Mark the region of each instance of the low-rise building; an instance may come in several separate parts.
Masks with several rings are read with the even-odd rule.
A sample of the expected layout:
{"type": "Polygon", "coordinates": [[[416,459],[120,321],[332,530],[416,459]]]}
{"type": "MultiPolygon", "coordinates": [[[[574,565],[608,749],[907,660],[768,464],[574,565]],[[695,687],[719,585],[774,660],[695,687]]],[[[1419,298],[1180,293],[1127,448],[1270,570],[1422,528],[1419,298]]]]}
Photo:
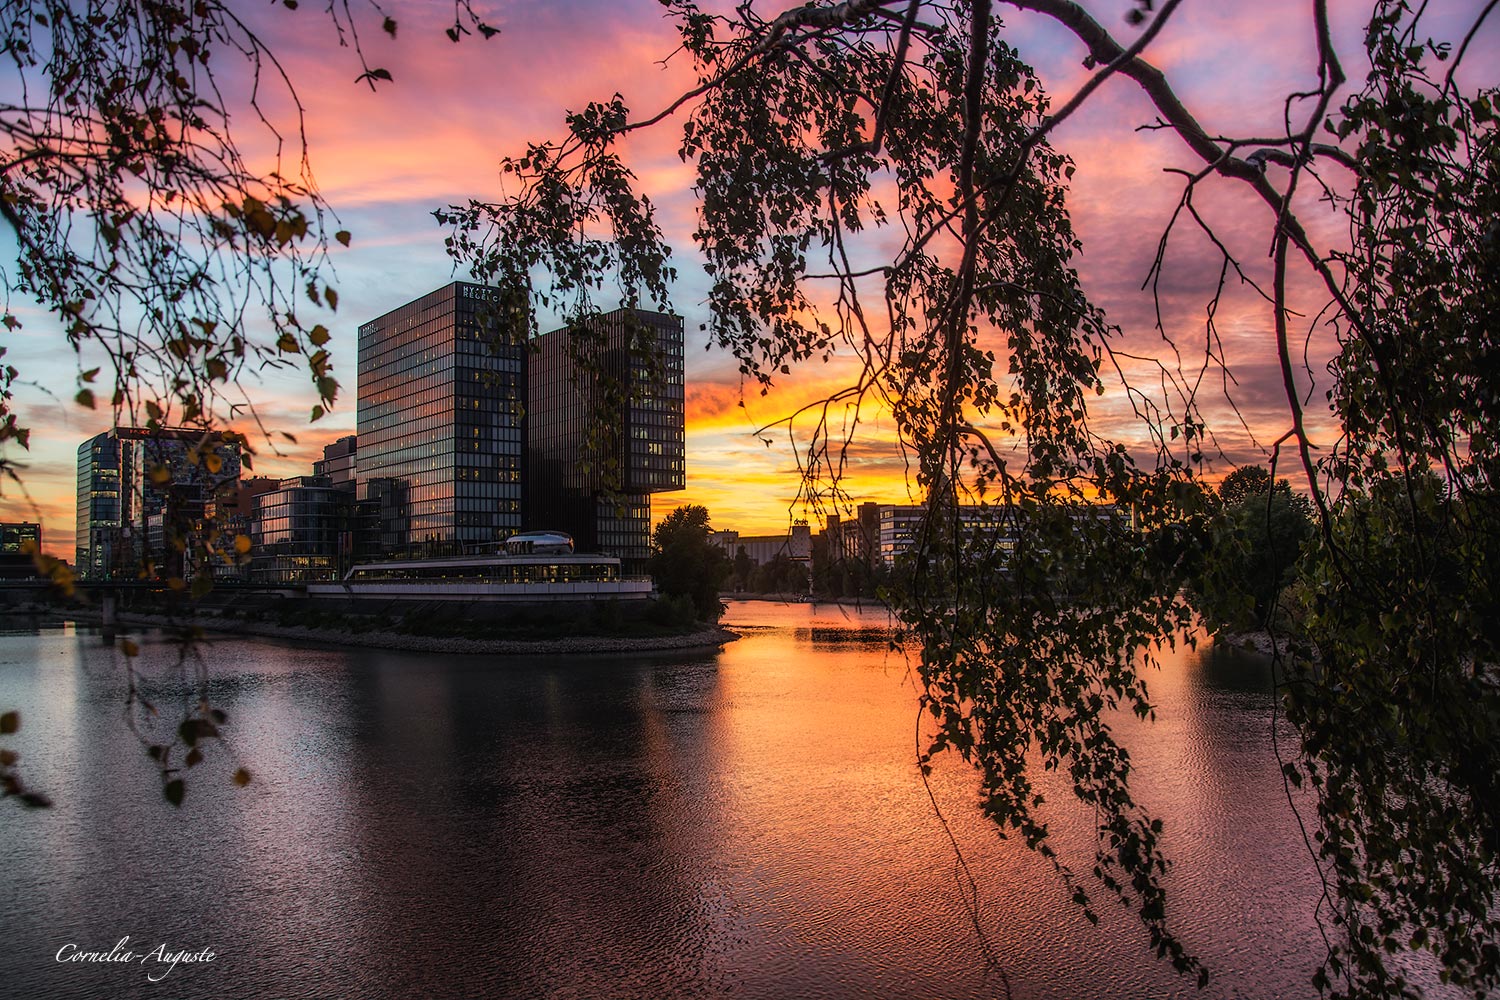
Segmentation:
{"type": "Polygon", "coordinates": [[[251,541],[250,582],[269,586],[298,585],[339,579],[352,563],[352,530],[353,492],[335,487],[328,476],[301,476],[281,480],[275,489],[256,496],[251,541]]]}

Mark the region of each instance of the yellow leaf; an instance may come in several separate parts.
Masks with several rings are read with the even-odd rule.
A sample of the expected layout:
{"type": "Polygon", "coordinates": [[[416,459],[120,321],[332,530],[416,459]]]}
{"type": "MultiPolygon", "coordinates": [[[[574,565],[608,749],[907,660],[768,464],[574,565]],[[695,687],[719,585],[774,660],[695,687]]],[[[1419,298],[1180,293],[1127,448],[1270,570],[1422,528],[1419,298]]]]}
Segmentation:
{"type": "Polygon", "coordinates": [[[122,653],[128,657],[136,657],[139,653],[139,646],[133,641],[127,638],[121,640],[120,647],[122,653]]]}
{"type": "Polygon", "coordinates": [[[235,550],[240,555],[245,555],[251,550],[251,539],[247,536],[243,534],[239,534],[235,537],[234,544],[235,550]]]}

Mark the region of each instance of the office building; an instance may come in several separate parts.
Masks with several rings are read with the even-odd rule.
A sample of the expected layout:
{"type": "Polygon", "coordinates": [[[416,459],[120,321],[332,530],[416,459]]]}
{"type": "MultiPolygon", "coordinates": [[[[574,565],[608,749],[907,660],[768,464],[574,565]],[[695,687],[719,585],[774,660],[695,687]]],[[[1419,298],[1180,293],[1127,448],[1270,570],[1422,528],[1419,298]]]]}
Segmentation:
{"type": "Polygon", "coordinates": [[[352,563],[352,513],[355,501],[350,490],[336,486],[329,476],[301,476],[281,480],[275,489],[257,495],[254,500],[255,512],[252,520],[250,582],[264,585],[297,585],[339,579],[352,563]]]}
{"type": "Polygon", "coordinates": [[[223,488],[238,482],[240,466],[238,446],[225,444],[216,436],[189,429],[149,429],[124,427],[110,429],[82,443],[78,449],[75,572],[83,580],[134,579],[148,568],[156,576],[182,576],[192,568],[183,561],[195,534],[203,529],[205,508],[223,488]]]}
{"type": "Polygon", "coordinates": [[[357,451],[357,435],[347,435],[324,447],[322,459],[314,462],[313,469],[313,476],[327,477],[334,488],[344,489],[354,492],[356,485],[357,451]]]}
{"type": "Polygon", "coordinates": [[[12,554],[27,555],[41,551],[42,529],[40,523],[32,522],[2,522],[0,526],[0,554],[12,554]]]}
{"type": "Polygon", "coordinates": [[[517,332],[522,327],[503,321],[494,289],[455,281],[359,327],[356,492],[373,520],[371,548],[390,555],[437,555],[489,550],[522,527],[523,404],[525,400],[525,348],[517,332]]]}
{"type": "Polygon", "coordinates": [[[41,552],[42,528],[39,522],[2,522],[0,526],[0,579],[24,579],[36,576],[34,554],[41,552]]]}
{"type": "Polygon", "coordinates": [[[680,317],[624,308],[603,315],[585,327],[553,331],[533,340],[527,375],[527,527],[536,530],[559,530],[573,535],[578,551],[620,558],[627,573],[641,573],[650,554],[650,495],[685,488],[683,325],[680,317]],[[600,376],[579,369],[578,357],[590,357],[600,376]]]}

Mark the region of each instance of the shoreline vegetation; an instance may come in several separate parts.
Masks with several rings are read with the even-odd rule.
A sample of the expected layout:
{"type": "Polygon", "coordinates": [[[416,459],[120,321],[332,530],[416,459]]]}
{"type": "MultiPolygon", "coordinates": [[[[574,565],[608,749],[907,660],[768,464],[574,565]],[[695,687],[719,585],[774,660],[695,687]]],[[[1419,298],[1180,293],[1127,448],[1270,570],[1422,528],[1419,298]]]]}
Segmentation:
{"type": "MultiPolygon", "coordinates": [[[[501,638],[490,635],[465,635],[458,626],[451,629],[429,628],[411,632],[352,619],[342,626],[329,621],[307,624],[250,619],[209,613],[189,616],[123,611],[114,616],[117,629],[196,627],[205,634],[242,635],[336,645],[437,653],[500,655],[561,655],[698,651],[714,650],[740,638],[739,634],[715,624],[701,624],[698,628],[647,634],[584,634],[577,630],[559,630],[557,634],[522,638],[501,638]]],[[[101,612],[95,609],[49,609],[42,613],[50,617],[98,626],[104,622],[101,612]]]]}

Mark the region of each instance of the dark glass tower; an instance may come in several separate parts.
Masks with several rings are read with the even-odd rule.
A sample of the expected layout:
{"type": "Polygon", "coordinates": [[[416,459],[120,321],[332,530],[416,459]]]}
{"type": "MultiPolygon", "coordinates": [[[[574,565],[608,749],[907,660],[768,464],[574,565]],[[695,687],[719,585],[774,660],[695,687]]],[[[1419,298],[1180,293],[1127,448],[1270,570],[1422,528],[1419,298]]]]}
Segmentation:
{"type": "Polygon", "coordinates": [[[121,443],[113,431],[107,431],[81,443],[77,455],[77,498],[75,534],[75,572],[83,580],[106,580],[120,559],[129,557],[119,551],[123,514],[121,480],[121,443]]]}
{"type": "Polygon", "coordinates": [[[521,529],[523,435],[520,412],[525,396],[525,348],[501,321],[492,288],[456,281],[361,326],[358,341],[357,471],[358,497],[374,514],[377,551],[394,555],[461,553],[490,547],[521,529]]]}
{"type": "Polygon", "coordinates": [[[162,575],[184,575],[180,549],[169,542],[168,534],[180,541],[201,530],[205,506],[221,489],[239,482],[239,449],[195,430],[168,428],[153,430],[120,426],[83,442],[78,449],[75,565],[81,579],[135,578],[148,558],[162,575]]]}
{"type": "Polygon", "coordinates": [[[573,535],[578,551],[620,557],[627,573],[641,572],[650,553],[650,494],[685,488],[683,348],[682,318],[627,308],[604,314],[586,330],[556,330],[534,340],[529,361],[527,401],[527,527],[561,530],[573,535]],[[576,358],[581,350],[596,358],[604,378],[580,377],[576,358]]]}

